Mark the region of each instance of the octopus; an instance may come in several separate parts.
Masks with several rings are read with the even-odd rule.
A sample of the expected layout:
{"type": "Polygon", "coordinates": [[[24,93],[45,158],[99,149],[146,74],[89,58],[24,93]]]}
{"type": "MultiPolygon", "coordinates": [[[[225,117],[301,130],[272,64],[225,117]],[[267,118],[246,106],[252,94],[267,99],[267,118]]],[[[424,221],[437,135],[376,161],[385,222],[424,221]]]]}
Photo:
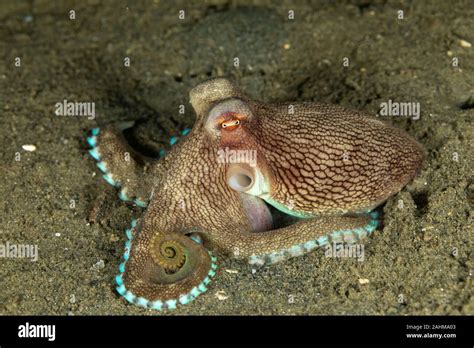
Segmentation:
{"type": "Polygon", "coordinates": [[[118,189],[120,199],[146,208],[141,218],[134,220],[126,231],[125,253],[115,281],[117,292],[130,303],[154,310],[172,309],[190,302],[206,291],[217,272],[217,254],[246,260],[254,266],[263,266],[305,254],[329,243],[356,243],[375,231],[379,224],[379,213],[374,209],[399,191],[417,175],[425,157],[423,148],[405,132],[366,114],[339,106],[312,102],[295,102],[267,103],[253,100],[244,94],[235,82],[226,78],[216,78],[200,83],[190,91],[190,102],[196,114],[194,128],[184,130],[181,136],[171,138],[172,149],[156,159],[145,157],[132,149],[125,139],[123,130],[132,127],[131,123],[94,128],[87,140],[91,147],[90,154],[96,161],[105,181],[118,189]]]}

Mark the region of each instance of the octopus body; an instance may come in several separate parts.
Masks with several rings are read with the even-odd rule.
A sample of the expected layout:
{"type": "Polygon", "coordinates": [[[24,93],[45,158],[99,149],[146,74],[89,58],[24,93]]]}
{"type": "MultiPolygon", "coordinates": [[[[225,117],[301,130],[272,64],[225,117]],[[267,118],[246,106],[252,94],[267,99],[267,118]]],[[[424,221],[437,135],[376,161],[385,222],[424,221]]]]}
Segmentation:
{"type": "Polygon", "coordinates": [[[269,264],[306,253],[328,243],[337,242],[355,243],[372,232],[378,227],[378,215],[373,209],[397,192],[415,176],[423,161],[424,153],[420,145],[403,131],[356,111],[337,106],[314,103],[266,103],[252,100],[243,93],[233,81],[223,78],[215,78],[204,82],[191,89],[190,99],[197,117],[193,130],[185,130],[179,142],[173,137],[170,144],[176,143],[166,155],[158,159],[144,158],[134,152],[124,140],[121,131],[132,124],[94,129],[87,142],[92,146],[91,152],[108,183],[119,188],[119,198],[147,208],[142,217],[134,221],[128,230],[123,262],[116,280],[118,293],[130,302],[143,307],[161,310],[188,303],[204,292],[216,273],[217,265],[212,250],[238,258],[246,258],[254,265],[269,264]]]}

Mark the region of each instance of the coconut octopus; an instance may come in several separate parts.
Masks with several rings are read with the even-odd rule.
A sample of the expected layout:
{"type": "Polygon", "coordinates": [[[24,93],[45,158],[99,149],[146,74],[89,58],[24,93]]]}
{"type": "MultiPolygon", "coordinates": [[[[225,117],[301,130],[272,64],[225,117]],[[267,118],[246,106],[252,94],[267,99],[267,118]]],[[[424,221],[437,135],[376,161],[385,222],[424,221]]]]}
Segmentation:
{"type": "Polygon", "coordinates": [[[187,304],[206,291],[208,285],[216,274],[216,258],[212,252],[218,250],[219,254],[248,259],[252,265],[270,264],[307,253],[321,246],[334,242],[355,243],[374,231],[378,225],[378,214],[374,209],[404,187],[418,173],[424,158],[424,151],[418,143],[403,131],[362,113],[338,106],[311,102],[267,103],[253,100],[246,96],[233,81],[225,78],[215,78],[199,84],[190,91],[190,100],[197,117],[192,130],[184,130],[182,138],[172,137],[171,144],[176,143],[167,154],[157,159],[142,157],[128,145],[121,131],[134,124],[94,128],[88,142],[92,148],[90,152],[107,182],[119,189],[119,198],[147,208],[141,218],[133,221],[126,233],[127,237],[123,262],[116,280],[118,293],[131,303],[156,310],[172,309],[181,304],[187,304]]]}

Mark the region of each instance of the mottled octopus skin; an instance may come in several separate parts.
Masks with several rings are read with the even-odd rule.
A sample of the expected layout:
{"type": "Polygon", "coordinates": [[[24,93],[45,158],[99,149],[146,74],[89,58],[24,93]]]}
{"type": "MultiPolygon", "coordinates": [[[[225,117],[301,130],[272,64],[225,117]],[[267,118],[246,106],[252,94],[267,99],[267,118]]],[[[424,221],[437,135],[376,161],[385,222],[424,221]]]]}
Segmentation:
{"type": "Polygon", "coordinates": [[[186,304],[205,291],[216,270],[215,257],[207,250],[214,250],[240,258],[248,258],[251,263],[259,265],[301,255],[332,241],[356,242],[377,228],[377,213],[369,211],[397,192],[413,178],[421,166],[424,156],[421,146],[403,131],[356,111],[332,105],[299,102],[270,104],[251,100],[229,79],[217,78],[201,83],[190,91],[190,100],[198,118],[192,130],[174,146],[168,154],[160,159],[142,159],[123,140],[119,128],[94,129],[88,141],[93,148],[91,152],[108,183],[121,188],[120,197],[147,208],[142,218],[133,222],[127,233],[128,240],[120,274],[116,279],[118,292],[130,302],[148,308],[158,309],[175,308],[178,303],[186,304]],[[254,199],[257,207],[264,204],[249,194],[235,191],[227,184],[226,175],[231,164],[217,161],[217,150],[226,149],[256,151],[257,168],[263,176],[267,193],[261,196],[268,203],[289,214],[304,218],[290,226],[257,232],[248,215],[243,202],[254,199]],[[223,122],[232,126],[224,129],[223,122]]]}

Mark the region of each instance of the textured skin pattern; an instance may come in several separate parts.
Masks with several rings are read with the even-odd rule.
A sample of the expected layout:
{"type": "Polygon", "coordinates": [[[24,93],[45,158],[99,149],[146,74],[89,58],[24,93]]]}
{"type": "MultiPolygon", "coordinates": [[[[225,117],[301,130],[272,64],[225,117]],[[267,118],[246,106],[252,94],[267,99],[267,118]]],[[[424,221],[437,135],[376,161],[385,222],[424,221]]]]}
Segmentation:
{"type": "Polygon", "coordinates": [[[191,91],[190,98],[197,115],[196,123],[187,137],[178,142],[167,155],[158,161],[144,161],[135,154],[125,162],[124,152],[131,151],[113,128],[94,130],[88,143],[93,147],[91,155],[99,161],[98,167],[105,170],[107,181],[125,190],[127,200],[150,201],[143,217],[127,233],[128,238],[125,255],[117,281],[117,291],[130,302],[148,308],[159,309],[174,308],[177,303],[186,304],[203,292],[215,273],[215,259],[206,249],[215,250],[241,258],[248,258],[250,263],[257,265],[272,263],[303,254],[333,241],[353,243],[373,232],[378,224],[377,213],[366,213],[400,189],[415,175],[423,160],[422,148],[405,133],[379,121],[340,107],[311,103],[267,104],[250,100],[229,80],[220,78],[203,82],[191,91]],[[256,152],[256,169],[262,174],[267,192],[261,195],[236,192],[228,186],[226,175],[231,164],[218,160],[218,151],[225,148],[256,152]],[[266,209],[263,200],[286,212],[311,216],[288,226],[255,233],[246,206],[249,201],[262,209],[266,209]]]}
{"type": "Polygon", "coordinates": [[[388,125],[381,121],[338,106],[313,103],[279,104],[267,104],[252,102],[251,109],[258,116],[246,130],[257,144],[258,155],[264,157],[273,175],[271,191],[273,199],[287,206],[292,200],[296,210],[312,214],[330,214],[371,210],[396,192],[413,178],[423,160],[424,155],[420,146],[404,132],[388,125]],[[292,107],[294,114],[289,113],[292,107]]]}

